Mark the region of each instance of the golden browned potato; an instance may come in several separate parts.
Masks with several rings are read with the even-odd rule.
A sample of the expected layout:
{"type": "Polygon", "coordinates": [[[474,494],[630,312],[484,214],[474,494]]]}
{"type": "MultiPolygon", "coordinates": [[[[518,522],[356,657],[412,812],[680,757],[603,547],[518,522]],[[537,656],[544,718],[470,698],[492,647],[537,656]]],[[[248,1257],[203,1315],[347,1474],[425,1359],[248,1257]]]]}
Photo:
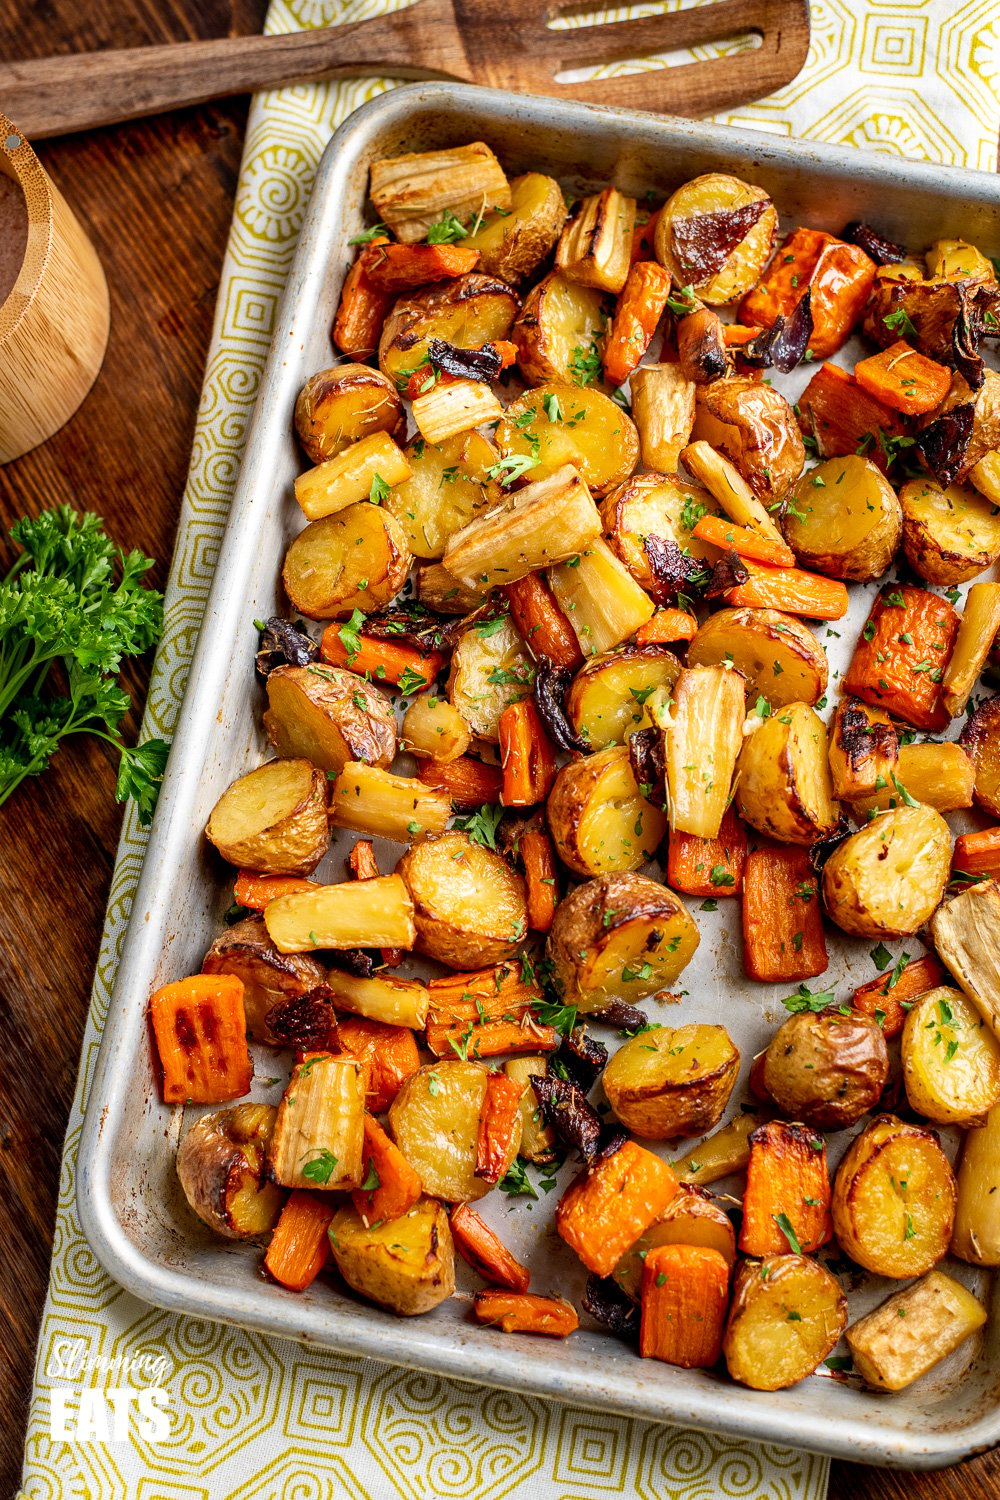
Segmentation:
{"type": "Polygon", "coordinates": [[[669,691],[680,674],[681,664],[668,648],[656,643],[643,646],[631,646],[590,658],[574,679],[566,696],[565,707],[571,725],[593,751],[615,744],[626,744],[630,733],[653,723],[645,706],[652,693],[661,688],[669,691]]]}
{"type": "Polygon", "coordinates": [[[643,1262],[649,1250],[664,1244],[694,1245],[716,1250],[732,1269],[736,1256],[736,1241],[732,1223],[719,1202],[703,1189],[687,1184],[682,1184],[664,1212],[623,1255],[612,1273],[613,1278],[632,1300],[640,1301],[643,1262]]]}
{"type": "MultiPolygon", "coordinates": [[[[408,1077],[389,1110],[389,1123],[395,1141],[420,1176],[425,1192],[449,1202],[475,1201],[490,1191],[494,1184],[476,1176],[477,1143],[487,1084],[488,1070],[481,1062],[439,1061],[408,1077]]],[[[512,1148],[503,1167],[506,1173],[516,1156],[520,1141],[520,1118],[511,1137],[512,1148]]]]}
{"type": "Polygon", "coordinates": [[[356,608],[367,614],[386,606],[402,588],[413,562],[402,526],[386,508],[362,502],[308,524],[290,545],[284,561],[283,584],[293,606],[310,619],[348,618],[356,608]]]}
{"type": "Polygon", "coordinates": [[[846,1328],[848,1315],[847,1300],[834,1276],[816,1261],[802,1255],[784,1254],[739,1263],[722,1347],[731,1378],[754,1389],[771,1391],[789,1387],[813,1372],[830,1353],[846,1328]]]}
{"type": "Polygon", "coordinates": [[[915,801],[943,813],[973,806],[975,766],[967,752],[955,742],[925,743],[900,746],[895,766],[875,792],[852,799],[852,811],[857,819],[875,809],[882,810],[901,805],[904,800],[900,787],[915,801]]]}
{"type": "Polygon", "coordinates": [[[453,1294],[455,1286],[453,1243],[446,1209],[432,1198],[424,1197],[401,1218],[366,1225],[353,1205],[346,1205],[335,1214],[328,1229],[332,1256],[340,1275],[352,1289],[377,1304],[405,1317],[428,1312],[453,1294]]]}
{"type": "Polygon", "coordinates": [[[396,866],[413,898],[418,947],[430,956],[458,970],[471,970],[499,963],[515,955],[527,930],[527,896],[523,878],[500,855],[471,840],[466,833],[454,830],[427,837],[407,851],[396,866]]]}
{"type": "Polygon", "coordinates": [[[332,458],[357,440],[375,432],[386,432],[399,439],[405,434],[406,420],[401,400],[392,382],[379,371],[359,363],[345,363],[316,373],[307,380],[296,400],[294,418],[297,435],[308,457],[316,464],[332,458]]]}
{"type": "Polygon", "coordinates": [[[975,767],[974,800],[986,813],[1000,818],[1000,695],[996,695],[980,703],[965,723],[958,742],[971,758],[975,767]]]}
{"type": "Polygon", "coordinates": [[[462,242],[463,246],[480,252],[479,269],[516,285],[528,278],[553,249],[564,224],[567,212],[562,190],[556,179],[533,172],[510,180],[511,204],[510,209],[487,209],[479,227],[462,242]]]}
{"type": "Polygon", "coordinates": [[[500,457],[493,444],[478,431],[460,433],[435,446],[417,438],[406,450],[406,457],[412,469],[412,476],[391,489],[383,504],[402,526],[412,556],[423,559],[442,558],[449,539],[476,515],[498,503],[501,497],[500,486],[486,473],[500,457]]]}
{"type": "Polygon", "coordinates": [[[666,819],[660,811],[642,797],[631,768],[628,748],[614,746],[568,763],[560,769],[547,803],[548,821],[559,856],[571,871],[583,877],[636,869],[654,854],[667,828],[666,819]]]}
{"type": "Polygon", "coordinates": [[[874,1019],[857,1011],[845,1015],[834,1006],[816,1014],[806,1011],[791,1015],[775,1033],[764,1055],[761,1082],[783,1117],[824,1130],[838,1130],[850,1127],[878,1102],[888,1077],[889,1059],[883,1031],[874,1019]]]}
{"type": "Polygon", "coordinates": [[[567,1004],[575,1004],[582,1013],[600,1008],[615,997],[633,1004],[669,987],[690,961],[699,943],[699,929],[681,899],[662,883],[633,872],[619,872],[590,880],[571,891],[557,907],[546,950],[553,963],[555,976],[567,1004]]]}
{"type": "Polygon", "coordinates": [[[764,721],[746,740],[737,762],[736,799],[740,815],[754,828],[782,842],[807,845],[831,834],[839,823],[839,805],[833,797],[826,727],[812,708],[804,703],[791,703],[764,721]]]}
{"type": "Polygon", "coordinates": [[[987,283],[996,280],[996,275],[992,262],[974,246],[960,239],[941,239],[932,243],[925,255],[928,278],[934,280],[959,281],[971,284],[987,283]]]}
{"type": "Polygon", "coordinates": [[[897,1293],[848,1329],[846,1335],[856,1372],[874,1389],[885,1391],[902,1390],[942,1360],[985,1323],[988,1314],[982,1303],[957,1281],[935,1270],[918,1282],[897,1293]]]}
{"type": "Polygon", "coordinates": [[[205,834],[229,863],[266,874],[308,875],[314,870],[330,846],[327,810],[329,798],[327,777],[303,759],[273,760],[234,781],[213,808],[205,834]]]}
{"type": "Polygon", "coordinates": [[[267,680],[268,709],[263,716],[264,728],[275,751],[283,758],[303,757],[321,770],[337,773],[351,760],[389,768],[396,755],[397,742],[395,718],[391,702],[370,682],[346,669],[313,664],[307,667],[281,666],[270,673],[267,680]]]}
{"type": "Polygon", "coordinates": [[[889,566],[903,535],[903,514],[895,491],[881,472],[868,458],[851,455],[825,460],[801,476],[786,504],[781,523],[786,539],[803,567],[840,579],[864,582],[880,578],[889,566]]]}
{"type": "Polygon", "coordinates": [[[902,806],[881,814],[837,847],[824,866],[822,885],[824,905],[829,916],[845,931],[863,937],[890,939],[915,932],[930,918],[941,899],[950,876],[951,840],[949,827],[938,811],[924,806],[902,806]]]}
{"type": "Polygon", "coordinates": [[[268,1022],[269,1012],[301,998],[326,982],[326,968],[308,954],[281,954],[268,935],[262,914],[254,913],[226,929],[212,944],[203,960],[202,972],[208,974],[233,974],[243,982],[247,1034],[251,1039],[276,1046],[289,1045],[288,1039],[276,1034],[268,1022]]]}
{"type": "Polygon", "coordinates": [[[534,666],[524,643],[509,616],[504,616],[501,624],[481,622],[464,631],[454,648],[447,688],[450,701],[460,714],[474,736],[497,743],[499,737],[499,720],[505,708],[530,694],[534,678],[534,666]]]}
{"type": "Polygon", "coordinates": [[[747,377],[728,377],[697,389],[696,414],[693,439],[705,441],[731,461],[758,498],[768,507],[784,499],[802,471],[805,459],[805,450],[794,412],[784,397],[773,387],[747,377]]]}
{"type": "Polygon", "coordinates": [[[919,1126],[908,1124],[891,1115],[878,1115],[854,1141],[839,1165],[834,1184],[831,1207],[834,1231],[842,1250],[860,1265],[875,1274],[899,1279],[917,1276],[931,1269],[948,1251],[955,1214],[956,1186],[953,1171],[934,1133],[919,1126]]]}
{"type": "Polygon", "coordinates": [[[202,1116],[186,1133],[177,1151],[177,1173],[188,1203],[200,1219],[216,1233],[230,1239],[249,1239],[265,1234],[275,1227],[286,1196],[281,1188],[265,1179],[266,1154],[277,1112],[273,1106],[247,1103],[202,1116]]]}
{"type": "Polygon", "coordinates": [[[535,385],[553,381],[584,385],[599,381],[601,368],[598,343],[607,322],[605,298],[600,290],[571,282],[553,270],[528,295],[510,333],[517,350],[517,364],[526,381],[535,385]]]}
{"type": "Polygon", "coordinates": [[[903,521],[903,547],[907,560],[916,574],[933,584],[946,587],[965,582],[991,566],[1000,556],[1000,517],[994,504],[968,485],[955,483],[944,487],[929,475],[905,481],[899,492],[903,521]]]}
{"type": "Polygon", "coordinates": [[[407,294],[397,301],[385,321],[379,343],[378,360],[380,368],[399,389],[404,389],[413,373],[422,369],[430,373],[428,347],[431,339],[438,338],[459,348],[478,348],[486,343],[508,338],[521,301],[512,287],[498,277],[475,271],[407,294]]]}
{"type": "Polygon", "coordinates": [[[657,259],[667,268],[678,287],[690,287],[695,296],[711,306],[735,302],[758,281],[770,254],[777,222],[777,213],[765,190],[724,173],[710,173],[696,177],[677,190],[665,204],[658,218],[654,241],[657,259]]]}
{"type": "Polygon", "coordinates": [[[974,1265],[1000,1266],[1000,1104],[991,1109],[984,1124],[965,1132],[957,1176],[957,1206],[951,1244],[951,1254],[974,1265]]]}
{"type": "Polygon", "coordinates": [[[514,457],[526,461],[532,482],[553,474],[569,463],[583,478],[592,494],[600,497],[629,478],[639,459],[639,440],[635,425],[622,408],[599,390],[579,387],[563,382],[547,382],[525,392],[508,406],[496,429],[496,441],[505,460],[514,457]]]}
{"type": "Polygon", "coordinates": [[[814,634],[799,619],[777,610],[761,608],[722,609],[707,617],[688,644],[687,661],[688,665],[716,665],[729,661],[746,679],[747,708],[753,713],[758,698],[762,697],[773,712],[796,702],[814,706],[826,691],[829,676],[826,655],[814,634]]]}
{"type": "Polygon", "coordinates": [[[945,986],[932,989],[915,1000],[907,1016],[902,1037],[903,1072],[907,1098],[914,1111],[935,1123],[963,1125],[967,1128],[981,1126],[992,1107],[1000,1101],[1000,1043],[984,1023],[977,1008],[959,991],[945,986]]]}
{"type": "Polygon", "coordinates": [[[613,1111],[627,1128],[638,1136],[660,1140],[699,1135],[717,1126],[728,1103],[738,1074],[741,1055],[724,1027],[705,1024],[690,1024],[677,1027],[656,1026],[627,1040],[609,1060],[601,1079],[613,1111]]]}
{"type": "Polygon", "coordinates": [[[835,796],[850,801],[873,792],[880,783],[890,787],[898,763],[899,749],[897,734],[886,712],[863,703],[860,699],[844,697],[837,705],[831,729],[829,756],[835,796]]]}
{"type": "Polygon", "coordinates": [[[655,472],[636,475],[607,496],[601,507],[602,522],[609,544],[640,586],[652,591],[656,586],[644,540],[650,536],[675,543],[693,557],[713,562],[721,556],[718,549],[693,536],[693,528],[704,514],[719,515],[719,511],[707,490],[676,475],[655,472]]]}

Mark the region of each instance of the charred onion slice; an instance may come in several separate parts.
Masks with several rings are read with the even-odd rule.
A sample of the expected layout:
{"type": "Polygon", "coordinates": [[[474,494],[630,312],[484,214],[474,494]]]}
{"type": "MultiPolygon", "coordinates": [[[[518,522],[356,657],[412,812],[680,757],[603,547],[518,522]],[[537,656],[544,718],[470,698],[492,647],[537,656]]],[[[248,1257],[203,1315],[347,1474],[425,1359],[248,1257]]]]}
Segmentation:
{"type": "Polygon", "coordinates": [[[642,796],[653,805],[664,807],[667,799],[665,758],[662,731],[652,727],[634,732],[628,738],[630,766],[642,796]]]}
{"type": "Polygon", "coordinates": [[[586,752],[590,747],[572,728],[565,710],[565,697],[573,678],[573,673],[567,668],[556,667],[542,656],[536,663],[534,690],[535,700],[539,715],[547,732],[554,743],[564,750],[575,752],[586,752]]]}
{"type": "Polygon", "coordinates": [[[462,378],[491,382],[499,376],[502,366],[501,354],[494,345],[488,343],[477,349],[464,349],[439,338],[432,338],[428,345],[428,354],[431,366],[444,373],[462,378]]]}
{"type": "Polygon", "coordinates": [[[287,620],[276,617],[269,617],[261,631],[255,665],[257,674],[263,681],[275,669],[284,665],[304,667],[318,661],[320,657],[320,646],[305,632],[303,622],[287,620]]]}
{"type": "Polygon", "coordinates": [[[921,433],[916,445],[933,475],[944,488],[950,485],[963,467],[964,457],[972,436],[975,417],[975,403],[967,402],[956,406],[933,421],[921,433]]]}
{"type": "Polygon", "coordinates": [[[565,1068],[570,1078],[585,1094],[590,1092],[608,1061],[608,1052],[604,1044],[587,1034],[585,1026],[576,1026],[569,1036],[564,1037],[556,1055],[565,1068]]]}
{"type": "Polygon", "coordinates": [[[582,1306],[594,1318],[616,1334],[631,1335],[638,1333],[640,1320],[640,1307],[628,1297],[613,1277],[600,1277],[592,1273],[588,1278],[582,1306]]]}
{"type": "Polygon", "coordinates": [[[845,229],[841,238],[861,249],[880,266],[900,263],[907,259],[907,253],[904,248],[880,233],[864,222],[852,221],[845,229]]]}
{"type": "Polygon", "coordinates": [[[532,1074],[529,1081],[536,1093],[543,1119],[566,1146],[578,1150],[586,1163],[591,1164],[596,1160],[601,1149],[603,1129],[601,1118],[587,1100],[583,1091],[574,1083],[552,1074],[540,1075],[532,1074]]]}

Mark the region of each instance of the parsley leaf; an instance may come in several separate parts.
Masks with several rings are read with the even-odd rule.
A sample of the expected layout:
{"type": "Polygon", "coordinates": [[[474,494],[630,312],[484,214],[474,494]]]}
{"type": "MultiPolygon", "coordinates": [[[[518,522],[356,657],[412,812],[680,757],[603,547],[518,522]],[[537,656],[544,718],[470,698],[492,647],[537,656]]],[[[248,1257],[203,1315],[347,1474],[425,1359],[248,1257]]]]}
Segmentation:
{"type": "Polygon", "coordinates": [[[403,695],[412,694],[428,687],[428,679],[420,672],[407,664],[398,680],[397,685],[403,695]]]}
{"type": "Polygon", "coordinates": [[[495,851],[496,847],[496,832],[504,811],[503,807],[484,804],[475,812],[465,817],[456,818],[453,825],[456,830],[466,832],[471,840],[495,851]]]}
{"type": "Polygon", "coordinates": [[[308,1180],[326,1186],[338,1163],[338,1158],[327,1149],[321,1149],[313,1159],[306,1162],[302,1169],[301,1175],[308,1180]]]}
{"type": "Polygon", "coordinates": [[[538,1194],[528,1177],[525,1162],[521,1157],[516,1157],[505,1175],[500,1181],[498,1185],[501,1191],[511,1196],[527,1195],[537,1200],[538,1194]]]}
{"type": "Polygon", "coordinates": [[[453,243],[468,236],[468,231],[450,210],[445,210],[442,218],[429,226],[426,238],[427,243],[431,245],[453,243]]]}
{"type": "Polygon", "coordinates": [[[555,1003],[543,1002],[534,1002],[533,1011],[541,1023],[552,1027],[564,1036],[570,1035],[576,1023],[577,1015],[577,1007],[572,1005],[567,1006],[555,1003]]]}
{"type": "Polygon", "coordinates": [[[912,339],[917,338],[917,330],[905,309],[901,307],[885,316],[883,321],[886,327],[898,333],[901,338],[912,339]]]}
{"type": "Polygon", "coordinates": [[[796,1254],[802,1254],[802,1249],[788,1215],[783,1212],[771,1216],[786,1239],[792,1252],[796,1254]]]}
{"type": "Polygon", "coordinates": [[[792,1013],[810,1012],[817,1013],[823,1010],[835,1000],[834,992],[827,991],[813,993],[803,982],[793,994],[785,997],[781,1002],[788,1011],[792,1013]]]}
{"type": "Polygon", "coordinates": [[[347,665],[351,665],[361,651],[361,643],[360,634],[365,622],[365,615],[359,610],[355,608],[349,620],[342,625],[337,632],[339,639],[347,654],[347,665]]]}
{"type": "Polygon", "coordinates": [[[376,472],[373,477],[371,484],[368,498],[372,504],[377,505],[381,504],[389,495],[391,486],[376,472]]]}

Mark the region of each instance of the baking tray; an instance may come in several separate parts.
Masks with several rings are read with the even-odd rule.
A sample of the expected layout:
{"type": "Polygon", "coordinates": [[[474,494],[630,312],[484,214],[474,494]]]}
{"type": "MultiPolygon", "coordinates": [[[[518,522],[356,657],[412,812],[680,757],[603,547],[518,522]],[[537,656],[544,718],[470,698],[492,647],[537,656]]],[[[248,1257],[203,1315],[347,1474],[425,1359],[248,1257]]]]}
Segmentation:
{"type": "MultiPolygon", "coordinates": [[[[209,812],[226,785],[266,755],[252,665],[257,638],[252,621],[275,611],[281,557],[300,520],[291,489],[302,462],[291,433],[294,399],[305,377],[333,360],[329,332],[352,237],[363,225],[369,165],[376,157],[484,139],[511,172],[550,170],[575,193],[611,182],[633,195],[662,197],[703,170],[729,170],[768,189],[785,223],[834,228],[861,217],[914,247],[958,232],[993,254],[1000,254],[1000,180],[986,175],[695,123],[441,83],[400,88],[365,105],[338,131],[324,156],[278,318],[114,988],[79,1151],[77,1200],[84,1230],[105,1269],[137,1297],[162,1307],[381,1360],[622,1414],[798,1447],[872,1463],[928,1468],[948,1464],[1000,1442],[1000,1307],[989,1277],[957,1262],[948,1268],[992,1302],[987,1329],[904,1393],[883,1397],[820,1374],[776,1395],[743,1389],[714,1372],[681,1370],[646,1360],[587,1320],[569,1341],[527,1340],[471,1324],[468,1296],[478,1283],[460,1261],[459,1294],[425,1317],[404,1320],[357,1300],[330,1277],[299,1296],[260,1279],[257,1252],[211,1236],[185,1205],[172,1168],[184,1112],[159,1104],[147,1031],[146,1003],[155,986],[198,969],[229,902],[232,876],[201,837],[209,812]]],[[[690,993],[656,1018],[722,1022],[741,1048],[745,1067],[733,1101],[744,1095],[748,1064],[786,1014],[779,1003],[785,988],[746,981],[740,961],[738,902],[720,901],[718,913],[701,915],[702,948],[680,982],[690,993]]],[[[585,1272],[550,1229],[556,1192],[532,1205],[494,1193],[479,1207],[532,1269],[532,1287],[580,1298],[585,1272]]],[[[829,933],[831,981],[841,994],[875,973],[863,943],[829,933]]],[[[868,604],[864,590],[853,590],[852,615],[837,637],[818,626],[834,671],[843,669],[868,604]]],[[[850,1292],[852,1318],[879,1302],[895,1285],[860,1276],[850,1292]]],[[[277,1054],[263,1052],[253,1098],[280,1096],[277,1054]]],[[[342,878],[343,844],[326,865],[327,878],[342,878]]],[[[809,376],[806,368],[785,387],[792,399],[809,376]]],[[[387,846],[382,867],[390,869],[400,847],[387,846]]],[[[832,1138],[832,1162],[846,1142],[832,1138]]]]}

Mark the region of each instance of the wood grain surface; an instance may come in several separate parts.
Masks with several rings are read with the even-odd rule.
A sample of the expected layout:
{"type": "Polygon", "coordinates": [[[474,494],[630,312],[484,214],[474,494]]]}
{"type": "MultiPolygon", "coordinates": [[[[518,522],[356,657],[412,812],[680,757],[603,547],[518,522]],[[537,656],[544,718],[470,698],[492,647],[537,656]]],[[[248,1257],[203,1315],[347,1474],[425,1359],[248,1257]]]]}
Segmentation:
{"type": "MultiPolygon", "coordinates": [[[[112,335],[105,367],[91,395],[68,425],[45,446],[0,470],[0,572],[4,571],[6,527],[19,515],[64,501],[102,513],[114,538],[157,559],[153,581],[163,586],[172,549],[237,176],[247,104],[241,100],[41,146],[39,154],[93,239],[107,270],[112,300],[112,335]]],[[[44,778],[25,786],[0,812],[0,1152],[4,1189],[0,1196],[0,1231],[4,1268],[0,1283],[0,1377],[4,1393],[4,1420],[0,1424],[0,1495],[11,1495],[17,1486],[36,1337],[47,1284],[63,1133],[73,1089],[121,815],[113,797],[116,765],[99,741],[79,740],[62,749],[44,778]]],[[[51,0],[36,6],[0,0],[0,58],[241,34],[260,30],[267,0],[87,0],[51,0]]],[[[830,1500],[995,1500],[1000,1493],[1000,1450],[950,1470],[921,1476],[834,1463],[830,1500]]],[[[150,666],[146,661],[128,673],[127,685],[141,705],[150,666]]]]}

